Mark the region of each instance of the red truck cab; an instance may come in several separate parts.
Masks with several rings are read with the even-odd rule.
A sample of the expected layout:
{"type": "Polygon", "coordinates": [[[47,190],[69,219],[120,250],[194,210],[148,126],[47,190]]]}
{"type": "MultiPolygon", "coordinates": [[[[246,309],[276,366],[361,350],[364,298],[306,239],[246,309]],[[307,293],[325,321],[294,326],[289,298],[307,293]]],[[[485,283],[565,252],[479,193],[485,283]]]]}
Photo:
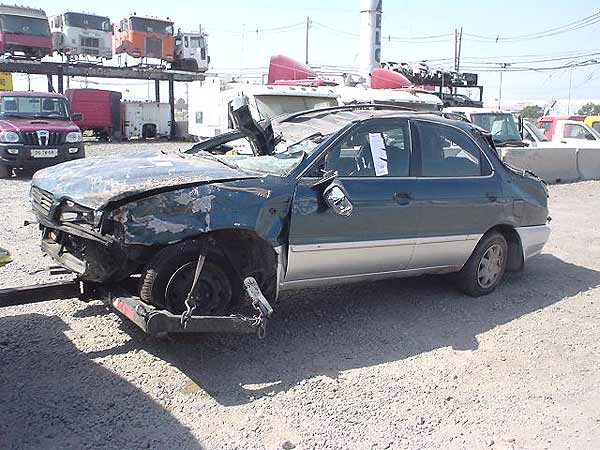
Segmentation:
{"type": "Polygon", "coordinates": [[[570,116],[544,116],[539,118],[536,124],[537,127],[543,130],[545,135],[549,140],[553,139],[557,121],[562,120],[569,120],[584,121],[586,116],[578,115],[572,115],[570,116]]]}
{"type": "Polygon", "coordinates": [[[48,20],[45,12],[41,9],[4,5],[0,5],[0,56],[8,53],[14,56],[22,56],[30,58],[41,59],[45,56],[51,54],[53,50],[52,41],[48,20]]]}
{"type": "Polygon", "coordinates": [[[85,89],[69,89],[64,93],[69,102],[70,108],[72,113],[82,115],[82,119],[75,122],[83,132],[87,130],[92,132],[99,139],[108,141],[114,139],[121,139],[121,134],[122,122],[121,101],[122,95],[120,92],[97,89],[85,89]]]}
{"type": "Polygon", "coordinates": [[[5,91],[0,93],[0,178],[5,178],[12,175],[13,170],[33,171],[67,161],[84,157],[85,153],[82,135],[81,131],[73,121],[81,118],[79,114],[71,116],[66,98],[59,94],[49,93],[5,91]]]}

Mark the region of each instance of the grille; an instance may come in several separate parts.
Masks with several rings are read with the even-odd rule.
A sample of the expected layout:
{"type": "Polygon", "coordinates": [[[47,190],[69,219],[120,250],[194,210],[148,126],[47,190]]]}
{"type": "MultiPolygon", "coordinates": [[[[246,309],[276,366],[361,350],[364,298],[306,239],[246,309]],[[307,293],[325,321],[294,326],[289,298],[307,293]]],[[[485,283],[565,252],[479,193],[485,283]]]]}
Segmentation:
{"type": "MultiPolygon", "coordinates": [[[[39,140],[37,132],[21,132],[22,142],[27,145],[38,146],[44,145],[39,140]]],[[[46,146],[52,146],[61,145],[65,143],[65,133],[59,132],[50,132],[46,146]]]]}
{"type": "Polygon", "coordinates": [[[99,46],[99,40],[98,38],[88,37],[81,37],[81,46],[84,47],[91,47],[98,48],[99,46]]]}
{"type": "Polygon", "coordinates": [[[162,42],[160,39],[147,37],[145,46],[146,50],[146,57],[162,59],[162,42]]]}
{"type": "Polygon", "coordinates": [[[50,214],[53,203],[53,200],[51,194],[36,187],[32,187],[31,192],[31,201],[33,209],[45,217],[50,219],[50,214]]]}

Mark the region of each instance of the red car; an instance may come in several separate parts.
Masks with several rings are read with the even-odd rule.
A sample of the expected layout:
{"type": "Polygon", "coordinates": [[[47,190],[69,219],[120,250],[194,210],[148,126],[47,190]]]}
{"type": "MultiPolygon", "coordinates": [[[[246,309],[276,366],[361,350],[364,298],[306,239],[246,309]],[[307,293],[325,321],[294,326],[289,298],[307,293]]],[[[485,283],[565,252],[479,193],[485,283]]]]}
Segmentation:
{"type": "Polygon", "coordinates": [[[67,161],[85,157],[84,145],[81,131],[73,121],[83,118],[79,115],[71,115],[66,98],[60,94],[50,93],[24,92],[6,91],[0,93],[0,178],[5,178],[12,175],[13,170],[33,171],[67,161]]]}

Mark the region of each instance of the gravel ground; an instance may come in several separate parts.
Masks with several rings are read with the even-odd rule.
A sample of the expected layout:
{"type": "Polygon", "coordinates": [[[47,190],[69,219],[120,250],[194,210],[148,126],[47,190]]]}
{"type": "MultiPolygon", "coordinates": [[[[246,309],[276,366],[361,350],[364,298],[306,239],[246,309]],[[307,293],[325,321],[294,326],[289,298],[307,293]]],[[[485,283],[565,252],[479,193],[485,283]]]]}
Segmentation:
{"type": "MultiPolygon", "coordinates": [[[[74,300],[0,309],[0,449],[280,449],[600,449],[600,181],[550,187],[553,234],[544,254],[532,260],[524,274],[509,276],[494,294],[477,300],[457,293],[447,277],[426,277],[289,293],[284,295],[264,341],[238,336],[187,336],[164,340],[150,339],[98,303],[83,304],[74,300]]],[[[41,258],[36,227],[21,227],[27,215],[28,179],[0,180],[0,245],[12,250],[17,260],[0,271],[0,287],[47,281],[47,275],[31,273],[51,262],[41,258]]],[[[119,154],[146,147],[139,145],[88,145],[88,155],[119,154]]],[[[189,144],[160,144],[172,148],[189,144]]]]}

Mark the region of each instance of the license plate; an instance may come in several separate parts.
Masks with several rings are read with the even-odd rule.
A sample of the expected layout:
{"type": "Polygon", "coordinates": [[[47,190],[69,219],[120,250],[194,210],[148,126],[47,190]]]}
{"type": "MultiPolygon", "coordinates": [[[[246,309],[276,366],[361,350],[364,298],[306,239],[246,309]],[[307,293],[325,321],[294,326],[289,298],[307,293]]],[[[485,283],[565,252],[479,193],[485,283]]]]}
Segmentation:
{"type": "Polygon", "coordinates": [[[34,158],[52,158],[57,156],[58,154],[58,149],[32,149],[31,152],[31,156],[34,158]]]}

